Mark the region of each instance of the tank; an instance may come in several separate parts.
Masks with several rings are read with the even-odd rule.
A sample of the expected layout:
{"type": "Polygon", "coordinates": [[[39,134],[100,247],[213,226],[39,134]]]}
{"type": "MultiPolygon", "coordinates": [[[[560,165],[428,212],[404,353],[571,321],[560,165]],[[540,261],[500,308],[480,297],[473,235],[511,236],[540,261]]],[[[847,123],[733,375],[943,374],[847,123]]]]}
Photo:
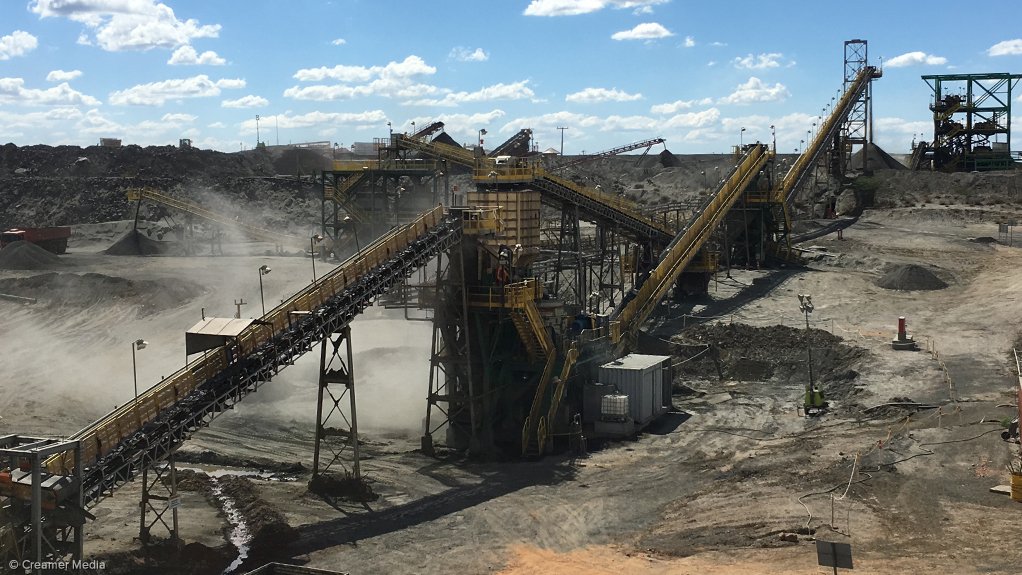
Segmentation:
{"type": "Polygon", "coordinates": [[[629,403],[629,397],[626,395],[613,394],[603,396],[601,402],[601,419],[611,421],[624,421],[628,419],[630,410],[629,403]]]}

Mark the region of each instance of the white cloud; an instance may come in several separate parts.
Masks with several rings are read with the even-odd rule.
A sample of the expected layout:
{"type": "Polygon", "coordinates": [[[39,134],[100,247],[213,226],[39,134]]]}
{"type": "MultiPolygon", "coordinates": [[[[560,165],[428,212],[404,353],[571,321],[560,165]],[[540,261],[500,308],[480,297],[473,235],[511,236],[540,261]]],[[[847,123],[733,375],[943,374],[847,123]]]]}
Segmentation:
{"type": "Polygon", "coordinates": [[[673,36],[673,33],[658,23],[640,23],[630,30],[616,32],[610,37],[614,40],[650,40],[673,36]]]}
{"type": "Polygon", "coordinates": [[[215,97],[221,95],[221,89],[233,89],[242,88],[247,84],[241,79],[226,79],[212,80],[206,75],[200,75],[189,78],[175,79],[137,85],[125,90],[117,91],[110,94],[109,99],[110,103],[116,105],[129,105],[162,106],[168,100],[173,100],[189,98],[215,97]]]}
{"type": "Polygon", "coordinates": [[[489,60],[489,55],[481,48],[472,49],[458,46],[452,49],[448,56],[448,59],[465,62],[481,62],[489,60]]]}
{"type": "Polygon", "coordinates": [[[643,97],[641,93],[631,94],[621,91],[616,88],[610,89],[589,87],[577,92],[566,95],[565,100],[569,102],[582,103],[595,103],[611,101],[619,102],[634,101],[639,100],[643,97]]]}
{"type": "Polygon", "coordinates": [[[724,42],[716,41],[709,43],[710,46],[717,47],[724,47],[728,46],[728,44],[724,42]]]}
{"type": "Polygon", "coordinates": [[[343,38],[337,38],[331,42],[332,45],[337,46],[345,45],[347,43],[345,39],[343,38]]]}
{"type": "MultiPolygon", "coordinates": [[[[293,115],[286,113],[275,117],[279,129],[297,129],[315,127],[331,124],[342,124],[352,126],[358,126],[369,125],[377,127],[381,126],[388,120],[386,115],[381,109],[356,113],[324,112],[316,111],[298,115],[293,115]]],[[[247,132],[256,133],[256,123],[255,118],[243,121],[240,126],[247,132]]]]}
{"type": "Polygon", "coordinates": [[[780,66],[779,60],[784,56],[780,53],[762,53],[758,55],[749,54],[744,57],[737,57],[731,61],[737,69],[755,69],[762,70],[772,68],[776,68],[780,66]]]}
{"type": "Polygon", "coordinates": [[[79,70],[66,71],[62,70],[53,70],[47,74],[46,80],[52,82],[61,82],[70,81],[82,76],[82,72],[79,70]]]}
{"type": "Polygon", "coordinates": [[[95,35],[91,38],[85,31],[79,38],[79,44],[95,44],[108,51],[133,50],[148,50],[154,48],[171,48],[188,44],[196,38],[214,38],[219,35],[220,25],[202,25],[195,19],[180,20],[169,6],[155,0],[31,0],[29,10],[42,18],[63,17],[82,24],[95,35]]]}
{"type": "Polygon", "coordinates": [[[916,65],[943,65],[947,63],[947,59],[943,57],[927,54],[921,51],[913,51],[895,57],[890,59],[885,62],[886,66],[892,68],[904,67],[916,65]]]}
{"type": "Polygon", "coordinates": [[[168,113],[161,116],[161,121],[165,122],[184,123],[191,123],[195,121],[197,117],[193,115],[182,113],[168,113]]]}
{"type": "Polygon", "coordinates": [[[76,105],[97,106],[101,104],[99,100],[91,96],[86,95],[71,88],[66,82],[47,89],[39,89],[25,88],[23,78],[0,78],[0,103],[28,105],[76,105]]]}
{"type": "Polygon", "coordinates": [[[720,111],[716,108],[711,108],[698,112],[679,114],[672,117],[662,124],[664,126],[668,128],[701,128],[715,123],[720,117],[720,111]]]}
{"type": "Polygon", "coordinates": [[[989,56],[1022,55],[1022,39],[1013,39],[1011,40],[1002,41],[994,45],[987,50],[989,56]]]}
{"type": "Polygon", "coordinates": [[[689,48],[693,47],[697,44],[696,43],[695,39],[691,36],[686,36],[684,40],[683,45],[685,48],[689,48]]]}
{"type": "Polygon", "coordinates": [[[268,100],[260,96],[252,95],[245,95],[247,96],[232,100],[223,100],[221,103],[221,107],[228,108],[249,108],[264,107],[269,104],[268,100]]]}
{"type": "Polygon", "coordinates": [[[914,136],[921,133],[926,134],[932,134],[933,128],[933,121],[911,121],[896,117],[882,117],[875,119],[874,124],[877,128],[877,133],[892,132],[899,133],[903,135],[914,136]]]}
{"type": "Polygon", "coordinates": [[[218,121],[208,125],[207,127],[215,129],[219,129],[224,128],[227,126],[222,122],[218,121]]]}
{"type": "Polygon", "coordinates": [[[167,63],[170,65],[207,65],[220,66],[226,64],[226,60],[213,51],[208,51],[198,54],[194,47],[188,45],[180,47],[174,51],[167,63]]]}
{"type": "Polygon", "coordinates": [[[435,74],[436,68],[426,64],[422,57],[411,55],[401,62],[390,61],[387,65],[370,67],[339,65],[329,68],[324,67],[298,70],[293,76],[296,80],[305,82],[314,81],[333,80],[346,83],[367,82],[375,78],[410,78],[415,76],[435,74]]]}
{"type": "Polygon", "coordinates": [[[482,88],[473,92],[447,92],[442,98],[424,99],[414,99],[402,102],[406,105],[435,106],[454,107],[463,103],[499,100],[509,100],[532,99],[536,94],[527,86],[528,80],[508,84],[500,83],[482,88]]]}
{"type": "Polygon", "coordinates": [[[783,84],[779,83],[772,85],[766,84],[757,77],[750,77],[748,81],[738,86],[734,92],[726,97],[719,99],[717,103],[726,104],[747,104],[761,102],[766,102],[783,101],[791,95],[789,91],[783,84]]]}
{"type": "Polygon", "coordinates": [[[689,109],[697,105],[707,105],[712,104],[712,98],[704,98],[699,100],[678,100],[674,102],[655,105],[650,108],[651,113],[664,115],[669,114],[674,114],[681,110],[689,109]]]}
{"type": "Polygon", "coordinates": [[[20,30],[16,30],[10,34],[0,37],[0,61],[7,60],[13,57],[21,56],[35,49],[38,45],[38,41],[36,37],[29,33],[20,30]]]}
{"type": "Polygon", "coordinates": [[[525,10],[523,15],[530,16],[543,16],[547,17],[560,16],[569,16],[585,14],[596,12],[608,7],[618,9],[632,9],[637,14],[647,14],[652,12],[652,7],[666,3],[671,0],[532,0],[525,10]]]}

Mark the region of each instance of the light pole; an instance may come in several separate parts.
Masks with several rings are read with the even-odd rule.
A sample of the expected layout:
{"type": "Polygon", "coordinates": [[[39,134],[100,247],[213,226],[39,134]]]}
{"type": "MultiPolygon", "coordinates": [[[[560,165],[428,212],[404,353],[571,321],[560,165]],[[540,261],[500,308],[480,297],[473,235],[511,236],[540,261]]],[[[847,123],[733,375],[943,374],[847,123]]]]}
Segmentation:
{"type": "Polygon", "coordinates": [[[257,135],[257,139],[256,148],[259,148],[260,140],[260,135],[259,126],[260,116],[257,114],[255,117],[256,121],[257,135]]]}
{"type": "Polygon", "coordinates": [[[271,272],[271,268],[267,265],[263,265],[258,269],[259,275],[260,299],[261,301],[262,315],[266,316],[263,292],[263,276],[268,274],[271,272]]]}
{"type": "Polygon", "coordinates": [[[314,283],[316,280],[315,260],[316,258],[315,249],[315,245],[323,240],[323,236],[318,234],[317,234],[310,237],[310,253],[312,261],[313,281],[314,283]]]}
{"type": "Polygon", "coordinates": [[[804,313],[806,325],[806,345],[808,361],[808,369],[809,383],[807,389],[805,401],[805,406],[808,416],[808,409],[813,408],[822,408],[822,394],[819,394],[814,385],[813,370],[811,347],[809,316],[814,311],[814,306],[810,294],[798,294],[800,310],[804,313]]]}
{"type": "Polygon", "coordinates": [[[478,137],[477,139],[479,148],[482,149],[484,144],[483,136],[487,134],[487,130],[485,129],[479,129],[478,132],[478,137]]]}
{"type": "Polygon", "coordinates": [[[745,127],[741,127],[740,132],[740,146],[739,150],[741,151],[741,150],[744,146],[744,133],[747,129],[745,127]]]}
{"type": "Polygon", "coordinates": [[[350,227],[355,239],[357,251],[357,255],[360,255],[360,246],[359,241],[357,235],[357,227],[355,221],[347,215],[342,219],[346,225],[346,226],[350,227]]]}
{"type": "Polygon", "coordinates": [[[702,177],[703,183],[703,187],[705,190],[706,186],[706,174],[705,170],[701,170],[700,173],[702,177]]]}
{"type": "Polygon", "coordinates": [[[393,135],[392,124],[389,120],[387,123],[388,129],[388,133],[390,138],[392,139],[393,135]]]}
{"type": "Polygon", "coordinates": [[[776,156],[777,151],[776,138],[776,130],[775,125],[770,125],[771,132],[772,138],[772,146],[774,155],[776,156]]]}
{"type": "Polygon", "coordinates": [[[137,404],[138,391],[137,380],[136,353],[136,350],[143,350],[149,343],[142,339],[136,339],[132,344],[132,363],[133,371],[134,393],[134,400],[137,404]]]}
{"type": "Polygon", "coordinates": [[[563,157],[564,153],[564,148],[563,150],[564,142],[564,131],[569,128],[567,127],[557,127],[556,129],[560,130],[561,139],[560,152],[559,156],[563,157]]]}

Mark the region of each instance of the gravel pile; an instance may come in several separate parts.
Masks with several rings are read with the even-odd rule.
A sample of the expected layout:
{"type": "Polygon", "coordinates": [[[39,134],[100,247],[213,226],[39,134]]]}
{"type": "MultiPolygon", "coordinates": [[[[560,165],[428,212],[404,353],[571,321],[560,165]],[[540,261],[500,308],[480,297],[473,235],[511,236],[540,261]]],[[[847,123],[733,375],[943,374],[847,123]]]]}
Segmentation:
{"type": "Polygon", "coordinates": [[[192,282],[176,278],[169,278],[159,281],[135,280],[95,273],[83,274],[51,272],[24,278],[0,278],[0,292],[18,296],[36,298],[44,302],[51,308],[84,309],[98,304],[137,306],[139,318],[164,310],[175,308],[205,292],[202,287],[192,282]]]}
{"type": "Polygon", "coordinates": [[[877,145],[873,144],[869,145],[855,153],[852,157],[849,165],[857,170],[862,167],[862,154],[866,153],[866,167],[870,170],[886,169],[901,170],[907,170],[908,168],[877,145]]]}
{"type": "Polygon", "coordinates": [[[153,240],[140,233],[137,229],[132,229],[124,235],[112,245],[103,252],[109,255],[160,255],[165,254],[169,251],[169,247],[167,243],[153,240]]]}
{"type": "Polygon", "coordinates": [[[914,264],[896,266],[875,282],[880,288],[909,291],[914,290],[938,290],[946,288],[948,284],[939,278],[927,268],[914,264]]]}
{"type": "Polygon", "coordinates": [[[664,167],[677,167],[681,165],[681,161],[672,153],[665,149],[659,155],[659,163],[664,167]]]}
{"type": "Polygon", "coordinates": [[[58,256],[32,243],[25,241],[19,241],[6,245],[0,252],[0,269],[15,270],[44,270],[60,268],[65,264],[58,256]]]}

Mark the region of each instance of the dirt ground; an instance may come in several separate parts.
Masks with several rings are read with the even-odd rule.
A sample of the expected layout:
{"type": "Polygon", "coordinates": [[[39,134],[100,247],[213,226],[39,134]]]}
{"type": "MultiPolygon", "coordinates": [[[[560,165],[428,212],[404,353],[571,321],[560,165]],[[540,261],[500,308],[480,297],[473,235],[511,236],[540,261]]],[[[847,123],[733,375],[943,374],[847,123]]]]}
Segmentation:
{"type": "MultiPolygon", "coordinates": [[[[244,495],[283,517],[297,538],[260,558],[354,573],[533,573],[763,574],[826,573],[816,562],[815,538],[852,544],[856,573],[1015,573],[1022,562],[1020,504],[988,489],[1008,482],[1005,467],[1016,447],[1000,440],[1001,422],[1013,413],[1014,366],[1007,361],[1022,318],[1017,299],[1022,282],[1022,249],[976,237],[998,237],[997,223],[1019,214],[1013,177],[983,181],[981,202],[959,187],[957,176],[923,175],[925,185],[914,186],[901,171],[873,177],[879,208],[868,210],[839,240],[833,234],[802,245],[808,266],[720,273],[706,299],[669,304],[658,312],[656,334],[675,342],[679,363],[703,347],[711,351],[680,365],[673,412],[636,439],[597,446],[587,457],[552,456],[539,461],[501,463],[432,459],[417,452],[427,388],[430,323],[405,320],[402,311],[371,307],[353,325],[360,430],[365,436],[363,470],[380,499],[366,503],[333,502],[307,492],[316,399],[316,353],[308,355],[185,445],[180,466],[209,474],[250,473],[244,495]],[[935,291],[902,291],[879,288],[875,282],[895,265],[923,265],[949,286],[935,291]],[[814,351],[813,367],[833,406],[827,416],[806,419],[799,408],[808,373],[801,355],[807,341],[814,351]],[[894,352],[889,344],[901,315],[922,349],[894,352]],[[815,304],[808,337],[796,296],[809,292],[815,304]]],[[[0,316],[6,337],[0,357],[0,433],[69,434],[133,396],[129,343],[140,336],[151,344],[137,355],[139,388],[148,387],[183,364],[183,332],[204,314],[229,318],[239,297],[244,317],[259,314],[258,266],[273,267],[264,280],[265,302],[277,302],[312,280],[309,257],[275,255],[269,244],[228,244],[225,256],[116,257],[101,253],[129,224],[104,222],[78,232],[60,270],[0,270],[0,285],[39,299],[34,305],[0,299],[0,316]],[[90,292],[115,289],[124,297],[91,297],[90,292]],[[150,299],[135,288],[161,294],[150,299]]],[[[135,482],[100,504],[87,530],[86,556],[120,558],[121,572],[172,572],[165,562],[155,567],[136,557],[139,485],[135,482]]],[[[190,489],[180,514],[182,538],[210,557],[209,572],[221,572],[238,554],[229,543],[234,523],[208,494],[190,489]]],[[[656,188],[656,199],[699,187],[705,166],[686,166],[622,178],[622,189],[656,188]]],[[[259,566],[250,559],[238,571],[259,566]]]]}

